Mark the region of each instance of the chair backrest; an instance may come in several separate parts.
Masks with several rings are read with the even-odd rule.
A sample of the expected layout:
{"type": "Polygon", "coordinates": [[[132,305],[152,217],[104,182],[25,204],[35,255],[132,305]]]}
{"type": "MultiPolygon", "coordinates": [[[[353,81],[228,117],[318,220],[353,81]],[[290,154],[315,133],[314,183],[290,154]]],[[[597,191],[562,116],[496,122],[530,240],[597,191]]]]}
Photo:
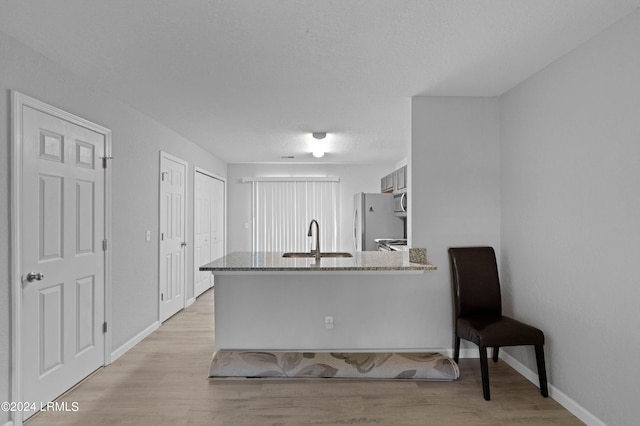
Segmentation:
{"type": "Polygon", "coordinates": [[[501,294],[495,253],[492,247],[462,247],[448,249],[450,261],[452,285],[453,286],[455,313],[456,318],[472,315],[501,315],[501,294]]]}

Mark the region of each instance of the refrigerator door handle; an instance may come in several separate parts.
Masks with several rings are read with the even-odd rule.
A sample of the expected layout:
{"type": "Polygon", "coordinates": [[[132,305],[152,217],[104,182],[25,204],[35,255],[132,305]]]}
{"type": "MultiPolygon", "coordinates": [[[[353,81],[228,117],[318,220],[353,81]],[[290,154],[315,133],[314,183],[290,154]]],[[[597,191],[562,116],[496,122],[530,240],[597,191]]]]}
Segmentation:
{"type": "Polygon", "coordinates": [[[357,245],[357,234],[356,230],[358,217],[358,208],[354,209],[354,213],[353,232],[353,237],[354,251],[356,251],[358,250],[357,245]]]}

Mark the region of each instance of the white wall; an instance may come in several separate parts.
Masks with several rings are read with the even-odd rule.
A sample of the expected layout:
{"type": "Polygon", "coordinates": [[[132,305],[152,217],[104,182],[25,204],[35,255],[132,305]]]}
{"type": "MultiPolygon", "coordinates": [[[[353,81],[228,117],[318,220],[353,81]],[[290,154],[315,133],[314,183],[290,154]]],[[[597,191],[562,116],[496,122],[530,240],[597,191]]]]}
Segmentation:
{"type": "MultiPolygon", "coordinates": [[[[199,166],[222,176],[226,176],[226,165],[215,157],[164,126],[113,98],[85,84],[71,73],[0,32],[0,130],[0,229],[0,356],[0,401],[7,401],[9,389],[9,355],[11,350],[9,335],[10,302],[9,267],[9,229],[10,101],[9,90],[17,90],[111,129],[113,140],[113,240],[110,245],[113,255],[113,322],[110,327],[114,350],[157,320],[158,294],[158,193],[159,151],[164,150],[190,162],[189,195],[191,200],[193,187],[192,166],[199,166]],[[150,243],[145,242],[145,232],[148,228],[154,237],[150,243]]],[[[190,244],[186,264],[191,265],[193,245],[190,244]]],[[[0,425],[8,419],[6,413],[0,413],[0,425]]],[[[193,271],[188,267],[188,282],[192,283],[193,271]]],[[[189,235],[192,235],[193,224],[189,213],[189,235]]]]}
{"type": "MultiPolygon", "coordinates": [[[[501,97],[502,215],[501,237],[503,294],[506,309],[545,331],[549,381],[557,388],[608,425],[637,425],[640,412],[638,404],[640,369],[637,357],[640,352],[638,301],[640,297],[640,120],[640,12],[636,12],[501,97]]],[[[535,372],[535,364],[530,353],[510,349],[511,354],[535,372]]]]}
{"type": "Polygon", "coordinates": [[[416,247],[427,247],[427,260],[438,267],[437,271],[426,272],[424,284],[432,289],[432,298],[438,298],[440,329],[451,349],[453,342],[452,303],[449,263],[447,249],[454,246],[485,245],[493,246],[498,256],[500,252],[500,183],[499,114],[497,98],[466,98],[414,97],[412,101],[412,141],[410,161],[411,185],[409,197],[409,214],[411,222],[411,246],[416,247]]]}
{"type": "Polygon", "coordinates": [[[339,220],[340,234],[338,245],[338,251],[353,251],[352,231],[353,221],[352,215],[354,194],[358,192],[380,192],[380,178],[393,171],[393,162],[387,165],[356,164],[229,164],[227,183],[228,188],[227,247],[227,252],[240,251],[248,251],[252,250],[251,231],[252,214],[251,207],[251,199],[252,195],[250,183],[241,183],[242,177],[289,176],[308,176],[321,177],[336,176],[340,178],[340,188],[339,203],[341,211],[339,220]],[[249,224],[248,229],[244,229],[245,222],[249,224]]]}

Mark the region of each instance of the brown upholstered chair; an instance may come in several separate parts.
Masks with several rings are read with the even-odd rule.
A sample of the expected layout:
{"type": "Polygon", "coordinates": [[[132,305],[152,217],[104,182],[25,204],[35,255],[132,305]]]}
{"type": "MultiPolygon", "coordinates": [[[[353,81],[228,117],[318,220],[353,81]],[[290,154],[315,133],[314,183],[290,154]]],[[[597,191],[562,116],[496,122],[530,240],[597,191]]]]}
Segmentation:
{"type": "Polygon", "coordinates": [[[502,315],[501,294],[495,253],[492,247],[462,247],[448,249],[449,255],[454,298],[455,324],[455,339],[454,360],[458,363],[461,338],[475,343],[479,348],[484,400],[490,400],[487,354],[487,347],[493,347],[493,360],[497,363],[500,346],[534,345],[541,392],[542,396],[547,397],[548,393],[543,347],[544,343],[544,335],[541,330],[502,315]]]}

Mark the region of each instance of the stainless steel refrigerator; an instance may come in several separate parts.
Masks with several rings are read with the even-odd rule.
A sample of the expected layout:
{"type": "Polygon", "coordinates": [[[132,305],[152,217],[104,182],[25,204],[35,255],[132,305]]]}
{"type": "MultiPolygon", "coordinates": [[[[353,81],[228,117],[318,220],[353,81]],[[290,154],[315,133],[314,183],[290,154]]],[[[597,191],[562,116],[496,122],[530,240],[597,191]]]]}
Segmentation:
{"type": "Polygon", "coordinates": [[[358,193],[354,195],[353,230],[354,251],[373,251],[378,250],[377,244],[373,240],[383,238],[400,239],[404,238],[404,223],[403,219],[396,216],[393,210],[393,194],[389,193],[358,193]]]}

